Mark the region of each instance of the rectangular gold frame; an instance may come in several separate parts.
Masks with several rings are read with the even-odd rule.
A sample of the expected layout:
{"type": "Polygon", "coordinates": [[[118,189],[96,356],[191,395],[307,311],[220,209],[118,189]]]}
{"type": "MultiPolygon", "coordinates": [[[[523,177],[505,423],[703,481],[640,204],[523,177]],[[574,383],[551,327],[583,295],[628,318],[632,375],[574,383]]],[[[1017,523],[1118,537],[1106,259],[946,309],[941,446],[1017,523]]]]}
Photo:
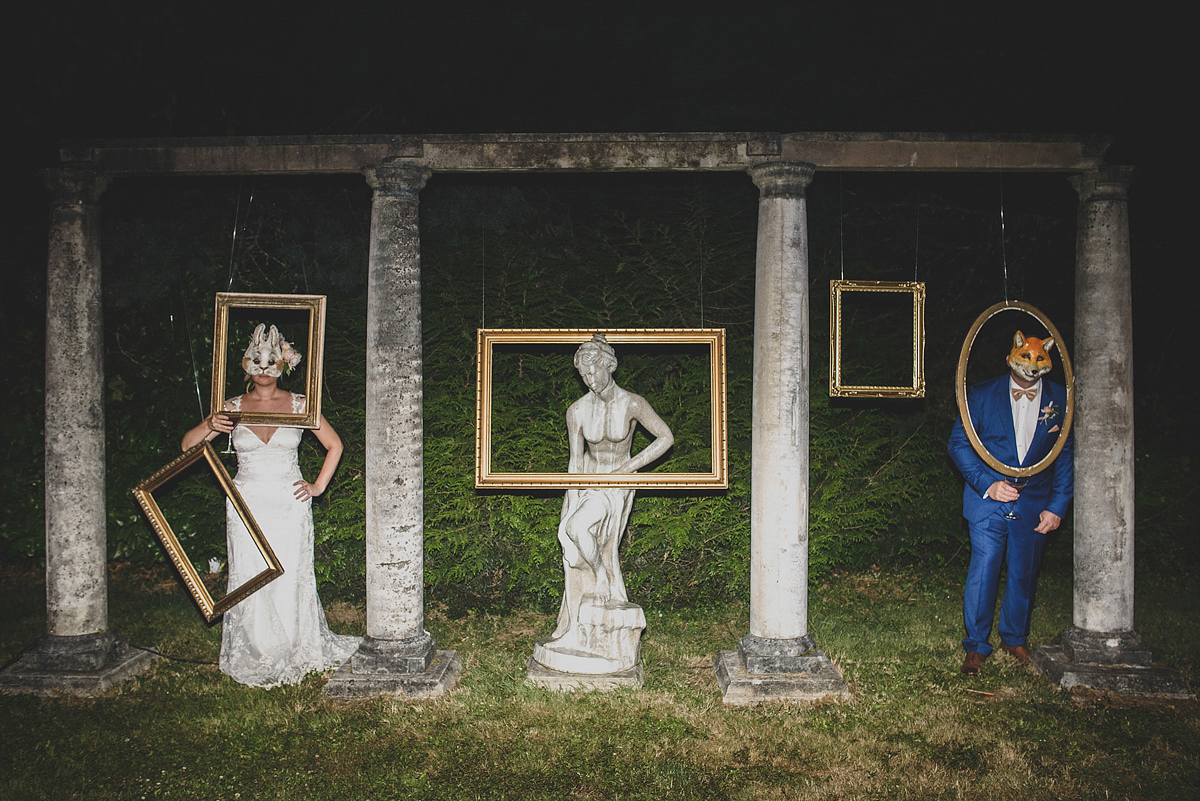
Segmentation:
{"type": "Polygon", "coordinates": [[[216,294],[214,322],[212,387],[210,398],[210,411],[214,414],[223,410],[225,398],[227,358],[229,343],[229,312],[231,308],[243,308],[269,310],[308,310],[309,316],[306,345],[297,347],[305,360],[306,378],[305,386],[306,408],[304,414],[266,413],[244,413],[240,424],[316,429],[320,427],[326,304],[326,295],[302,295],[222,292],[216,294]]]}
{"type": "Polygon", "coordinates": [[[204,441],[190,449],[155,473],[131,491],[149,520],[156,534],[206,620],[211,623],[227,610],[284,572],[283,566],[278,560],[247,506],[209,442],[204,441]],[[154,491],[201,460],[206,461],[224,492],[243,522],[267,568],[216,602],[208,592],[153,495],[154,491]]]}
{"type": "Polygon", "coordinates": [[[480,489],[555,489],[597,487],[697,489],[724,489],[728,487],[728,434],[726,400],[726,357],[724,329],[478,329],[477,361],[476,454],[476,487],[480,489]],[[603,333],[610,344],[672,344],[705,345],[710,349],[710,403],[712,470],[707,473],[498,473],[491,470],[492,365],[494,344],[583,344],[596,333],[603,333]]]}
{"type": "Polygon", "coordinates": [[[888,398],[921,398],[925,396],[924,351],[924,322],[925,282],[900,282],[833,280],[830,284],[830,384],[829,393],[831,397],[888,398]],[[908,386],[889,386],[847,385],[842,382],[842,294],[848,292],[911,293],[913,302],[912,316],[913,333],[912,383],[908,386]]]}

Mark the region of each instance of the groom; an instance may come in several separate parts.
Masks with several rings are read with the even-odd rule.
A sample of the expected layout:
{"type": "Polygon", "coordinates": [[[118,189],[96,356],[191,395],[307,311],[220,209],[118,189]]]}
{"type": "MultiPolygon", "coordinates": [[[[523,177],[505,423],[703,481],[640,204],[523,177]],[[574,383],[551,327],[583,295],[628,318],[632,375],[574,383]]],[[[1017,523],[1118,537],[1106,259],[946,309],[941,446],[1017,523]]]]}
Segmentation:
{"type": "MultiPolygon", "coordinates": [[[[960,419],[955,422],[948,444],[948,453],[964,477],[963,514],[969,525],[971,556],[964,593],[963,611],[966,634],[962,642],[966,653],[961,672],[976,675],[992,650],[989,640],[1002,564],[1008,570],[999,621],[1000,648],[1025,665],[1031,660],[1027,643],[1036,578],[1047,535],[1059,527],[1073,493],[1073,444],[1069,436],[1056,460],[1018,489],[1004,481],[1004,476],[987,465],[972,448],[960,419]]],[[[972,386],[967,394],[970,417],[983,447],[1004,465],[1019,467],[1034,465],[1051,451],[1061,430],[1066,406],[1066,388],[1041,378],[1053,367],[1048,352],[1054,347],[1054,339],[1027,338],[1017,330],[1008,359],[1009,374],[972,386]]]]}

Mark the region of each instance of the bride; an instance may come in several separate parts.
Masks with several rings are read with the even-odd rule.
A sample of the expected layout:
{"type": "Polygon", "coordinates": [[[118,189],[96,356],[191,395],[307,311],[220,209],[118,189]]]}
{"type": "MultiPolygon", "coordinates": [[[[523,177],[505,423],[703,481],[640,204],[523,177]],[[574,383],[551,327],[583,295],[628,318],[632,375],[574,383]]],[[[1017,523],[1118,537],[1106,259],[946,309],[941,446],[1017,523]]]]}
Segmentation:
{"type": "MultiPolygon", "coordinates": [[[[214,413],[184,435],[183,450],[228,433],[238,455],[238,468],[234,483],[282,565],[284,573],[228,610],[224,615],[219,669],[242,684],[264,687],[298,683],[306,674],[341,665],[355,652],[360,638],[331,633],[317,593],[314,569],[314,532],[310,500],[324,493],[344,451],[339,435],[322,415],[314,432],[327,454],[314,482],[303,480],[296,455],[303,429],[236,425],[234,417],[214,413]]],[[[226,412],[305,413],[305,396],[280,389],[277,379],[297,365],[302,358],[274,327],[257,326],[242,361],[249,387],[245,394],[225,401],[226,412]]],[[[231,503],[227,507],[228,587],[238,587],[265,566],[231,503]]]]}

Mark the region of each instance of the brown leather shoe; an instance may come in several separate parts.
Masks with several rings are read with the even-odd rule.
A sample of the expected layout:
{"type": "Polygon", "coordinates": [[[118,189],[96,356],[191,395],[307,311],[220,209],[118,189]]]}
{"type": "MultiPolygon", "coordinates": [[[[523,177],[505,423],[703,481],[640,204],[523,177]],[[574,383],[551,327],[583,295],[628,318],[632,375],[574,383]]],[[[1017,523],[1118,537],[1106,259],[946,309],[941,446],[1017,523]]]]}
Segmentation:
{"type": "Polygon", "coordinates": [[[961,673],[968,675],[974,675],[978,673],[987,657],[977,652],[967,652],[961,668],[961,673]]]}
{"type": "Polygon", "coordinates": [[[1002,643],[1001,648],[1004,652],[1014,657],[1017,661],[1023,665],[1030,665],[1031,657],[1030,652],[1026,645],[1021,645],[1011,646],[1002,643]]]}

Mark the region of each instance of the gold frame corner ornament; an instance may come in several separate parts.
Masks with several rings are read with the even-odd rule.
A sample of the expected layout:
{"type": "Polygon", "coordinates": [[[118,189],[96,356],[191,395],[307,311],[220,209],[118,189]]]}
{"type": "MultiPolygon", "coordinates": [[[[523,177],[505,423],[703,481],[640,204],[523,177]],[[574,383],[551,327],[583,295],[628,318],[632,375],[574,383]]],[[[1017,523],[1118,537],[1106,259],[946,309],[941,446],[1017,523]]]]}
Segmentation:
{"type": "Polygon", "coordinates": [[[217,292],[215,299],[212,374],[212,383],[210,397],[210,413],[218,413],[224,410],[227,383],[230,310],[234,308],[251,309],[308,311],[307,352],[301,351],[306,363],[305,397],[306,401],[305,412],[299,414],[281,413],[243,413],[239,424],[315,429],[320,427],[326,307],[326,295],[309,295],[217,292]]]}
{"type": "Polygon", "coordinates": [[[236,604],[283,573],[283,568],[242,497],[209,442],[204,440],[163,467],[133,489],[132,493],[146,515],[156,535],[206,621],[210,623],[236,604]],[[199,461],[206,462],[249,533],[252,541],[266,565],[265,569],[218,600],[214,600],[163,513],[152,493],[199,461]]]}
{"type": "Polygon", "coordinates": [[[477,489],[556,489],[602,487],[618,487],[634,489],[728,489],[728,429],[726,391],[726,341],[724,328],[634,329],[595,328],[584,329],[495,329],[479,328],[477,343],[476,461],[475,484],[477,489]],[[496,344],[561,345],[586,343],[595,333],[603,333],[610,344],[662,344],[703,345],[708,347],[710,366],[710,424],[711,470],[706,473],[537,473],[493,472],[491,466],[492,430],[492,379],[493,349],[496,344]]]}
{"type": "Polygon", "coordinates": [[[829,393],[831,397],[882,398],[924,398],[926,390],[924,363],[924,349],[925,283],[914,281],[861,281],[836,279],[830,281],[830,328],[829,393]],[[913,299],[912,317],[913,333],[912,381],[908,386],[850,385],[842,382],[842,294],[846,292],[866,292],[911,294],[913,299]]]}
{"type": "Polygon", "coordinates": [[[1028,477],[1044,471],[1058,458],[1069,436],[1074,417],[1074,376],[1070,358],[1063,339],[1050,319],[1036,307],[1020,301],[1003,301],[988,308],[977,317],[964,340],[957,365],[955,381],[956,398],[960,419],[968,440],[979,457],[990,467],[1003,475],[1011,477],[1028,477]],[[1044,327],[1054,339],[1061,355],[1065,377],[1066,403],[1063,423],[1057,440],[1049,453],[1038,462],[1028,467],[1011,466],[999,461],[983,444],[973,426],[967,401],[967,369],[970,355],[979,332],[985,323],[999,313],[1012,310],[1022,312],[1032,317],[1044,327]]]}

